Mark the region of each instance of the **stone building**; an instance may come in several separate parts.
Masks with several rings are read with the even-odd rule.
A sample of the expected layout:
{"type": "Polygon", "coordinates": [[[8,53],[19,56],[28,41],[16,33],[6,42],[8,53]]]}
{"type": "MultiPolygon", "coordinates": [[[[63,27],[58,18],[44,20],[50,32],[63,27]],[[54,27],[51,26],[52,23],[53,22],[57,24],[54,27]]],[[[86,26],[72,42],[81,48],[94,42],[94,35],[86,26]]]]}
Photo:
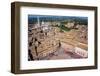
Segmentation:
{"type": "Polygon", "coordinates": [[[69,28],[73,28],[75,26],[75,22],[67,22],[69,23],[65,24],[65,27],[69,28]]]}
{"type": "Polygon", "coordinates": [[[31,53],[32,58],[29,57],[29,60],[39,60],[51,53],[56,51],[59,46],[59,41],[55,39],[55,28],[54,28],[48,25],[50,24],[47,22],[45,23],[43,23],[39,26],[41,27],[35,27],[35,25],[33,29],[32,27],[32,30],[28,33],[29,35],[28,42],[29,46],[28,47],[30,48],[28,48],[30,51],[30,55],[31,53]],[[31,36],[30,34],[31,32],[31,36]]]}

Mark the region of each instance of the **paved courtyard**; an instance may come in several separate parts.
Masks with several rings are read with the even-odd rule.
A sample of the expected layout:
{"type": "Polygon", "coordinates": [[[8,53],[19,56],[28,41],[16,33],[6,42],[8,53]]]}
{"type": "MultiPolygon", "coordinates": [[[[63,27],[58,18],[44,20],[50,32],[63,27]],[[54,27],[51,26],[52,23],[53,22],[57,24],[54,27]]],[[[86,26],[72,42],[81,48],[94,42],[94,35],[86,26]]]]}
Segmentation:
{"type": "Polygon", "coordinates": [[[71,45],[68,45],[66,44],[67,47],[65,48],[64,49],[62,45],[60,48],[59,47],[57,51],[52,53],[45,57],[39,60],[50,60],[63,59],[74,59],[85,58],[73,52],[74,49],[73,48],[71,45]]]}

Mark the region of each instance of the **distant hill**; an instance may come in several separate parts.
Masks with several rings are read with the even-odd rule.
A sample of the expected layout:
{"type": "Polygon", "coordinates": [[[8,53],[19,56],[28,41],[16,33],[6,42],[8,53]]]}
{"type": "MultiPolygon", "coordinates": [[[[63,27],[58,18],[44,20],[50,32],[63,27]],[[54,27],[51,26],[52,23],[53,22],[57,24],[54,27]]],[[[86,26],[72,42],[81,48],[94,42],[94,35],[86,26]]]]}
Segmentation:
{"type": "Polygon", "coordinates": [[[44,15],[28,15],[28,23],[31,24],[37,23],[37,18],[39,18],[40,22],[43,21],[47,22],[50,21],[61,21],[59,22],[66,21],[74,21],[80,23],[78,24],[82,24],[87,25],[88,23],[88,17],[84,17],[74,16],[58,16],[44,15]]]}

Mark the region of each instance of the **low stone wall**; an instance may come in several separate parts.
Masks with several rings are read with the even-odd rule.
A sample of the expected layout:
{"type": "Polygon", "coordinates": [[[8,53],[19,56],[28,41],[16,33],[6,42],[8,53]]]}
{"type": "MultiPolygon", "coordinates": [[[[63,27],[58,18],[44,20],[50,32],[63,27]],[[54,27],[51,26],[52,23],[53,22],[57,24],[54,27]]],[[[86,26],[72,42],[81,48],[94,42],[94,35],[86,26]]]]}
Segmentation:
{"type": "Polygon", "coordinates": [[[75,53],[83,57],[87,58],[88,56],[88,52],[85,50],[78,47],[75,47],[74,53],[75,53]]]}

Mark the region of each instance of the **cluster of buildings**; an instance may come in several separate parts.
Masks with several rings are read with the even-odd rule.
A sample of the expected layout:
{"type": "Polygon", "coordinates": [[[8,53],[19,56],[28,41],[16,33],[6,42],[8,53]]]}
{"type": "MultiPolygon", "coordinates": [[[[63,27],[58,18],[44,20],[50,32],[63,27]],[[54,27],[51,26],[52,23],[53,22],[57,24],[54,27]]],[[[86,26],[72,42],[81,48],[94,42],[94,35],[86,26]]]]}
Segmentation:
{"type": "Polygon", "coordinates": [[[29,47],[28,45],[29,49],[28,47],[29,54],[28,57],[29,55],[29,60],[40,60],[44,57],[53,52],[57,51],[57,49],[60,45],[59,44],[59,40],[55,39],[55,36],[56,32],[55,34],[56,28],[51,27],[49,24],[50,23],[42,23],[41,25],[35,24],[34,23],[33,27],[29,27],[28,36],[29,36],[28,39],[28,43],[29,47]]]}
{"type": "Polygon", "coordinates": [[[87,44],[88,40],[87,42],[88,38],[88,27],[89,26],[85,25],[78,24],[73,21],[74,22],[67,22],[69,23],[65,24],[65,27],[70,28],[72,33],[76,35],[75,39],[80,42],[85,43],[87,44]]]}
{"type": "Polygon", "coordinates": [[[28,60],[40,60],[51,53],[55,52],[61,45],[61,42],[65,42],[69,44],[73,44],[71,45],[75,44],[76,46],[77,42],[78,42],[82,43],[87,44],[88,36],[87,34],[88,30],[87,26],[85,25],[74,24],[76,23],[74,22],[68,22],[65,24],[63,25],[67,28],[73,29],[71,30],[70,31],[61,33],[60,30],[61,29],[55,26],[59,26],[62,24],[59,22],[42,22],[44,21],[40,22],[38,20],[38,23],[32,24],[27,25],[29,26],[28,29],[28,57],[29,55],[28,60]]]}

